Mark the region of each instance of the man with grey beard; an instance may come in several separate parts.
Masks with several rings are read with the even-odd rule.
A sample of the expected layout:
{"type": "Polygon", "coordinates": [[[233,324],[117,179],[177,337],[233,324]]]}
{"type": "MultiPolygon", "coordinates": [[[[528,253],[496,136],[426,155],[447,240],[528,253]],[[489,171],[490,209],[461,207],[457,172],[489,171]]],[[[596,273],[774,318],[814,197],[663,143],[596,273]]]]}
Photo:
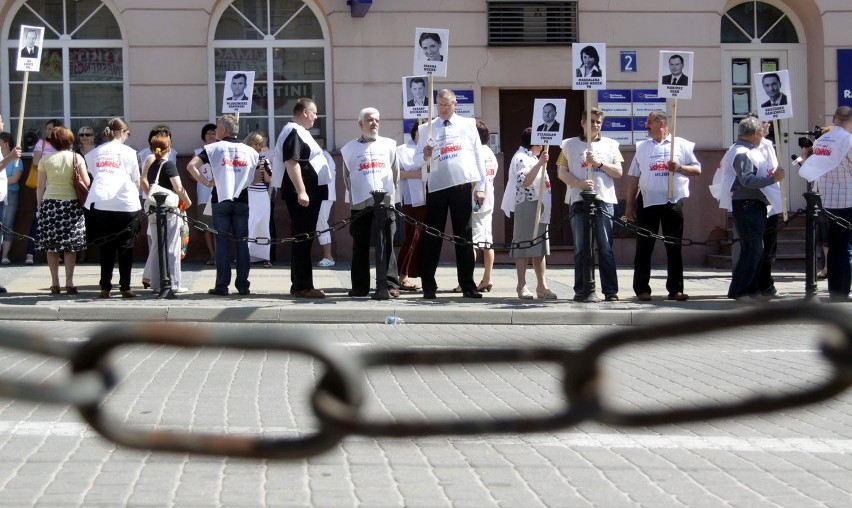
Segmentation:
{"type": "MultiPolygon", "coordinates": [[[[385,192],[383,205],[393,206],[395,191],[399,181],[399,165],[396,154],[396,142],[392,139],[378,136],[380,114],[377,109],[368,107],[360,111],[358,123],[362,135],[340,148],[344,166],[343,175],[353,214],[364,209],[370,210],[351,223],[350,232],[353,238],[353,252],[351,268],[352,289],[348,296],[361,297],[368,295],[372,284],[369,256],[371,228],[373,221],[373,191],[385,192]]],[[[389,213],[376,241],[377,259],[385,259],[387,263],[388,292],[378,291],[372,295],[374,299],[385,299],[399,296],[399,284],[392,241],[394,234],[394,213],[389,213]]]]}

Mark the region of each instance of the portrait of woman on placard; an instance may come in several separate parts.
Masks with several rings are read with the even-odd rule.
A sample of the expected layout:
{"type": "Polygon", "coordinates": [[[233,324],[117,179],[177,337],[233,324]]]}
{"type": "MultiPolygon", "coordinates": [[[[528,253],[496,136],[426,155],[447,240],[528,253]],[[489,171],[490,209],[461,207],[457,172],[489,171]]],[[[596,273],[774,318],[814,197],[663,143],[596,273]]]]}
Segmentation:
{"type": "Polygon", "coordinates": [[[602,72],[598,65],[600,58],[596,48],[590,45],[583,48],[580,53],[582,65],[576,69],[576,77],[602,77],[602,72]]]}
{"type": "Polygon", "coordinates": [[[419,44],[427,61],[443,61],[445,57],[441,54],[442,46],[442,42],[438,33],[430,32],[422,32],[419,38],[419,44]]]}

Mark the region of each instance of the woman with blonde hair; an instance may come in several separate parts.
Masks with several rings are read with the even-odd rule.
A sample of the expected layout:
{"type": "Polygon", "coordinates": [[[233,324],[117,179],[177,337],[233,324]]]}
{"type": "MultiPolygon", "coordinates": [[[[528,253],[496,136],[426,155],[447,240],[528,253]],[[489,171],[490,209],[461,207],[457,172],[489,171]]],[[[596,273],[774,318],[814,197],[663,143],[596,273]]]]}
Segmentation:
{"type": "MultiPolygon", "coordinates": [[[[191,206],[192,202],[182,184],[176,165],[168,159],[171,148],[171,137],[164,133],[158,133],[149,141],[154,156],[146,159],[142,174],[147,176],[141,180],[141,187],[147,196],[152,184],[159,184],[162,188],[175,192],[185,208],[191,206]]],[[[181,218],[178,214],[179,208],[169,208],[166,214],[166,227],[165,246],[172,291],[176,293],[188,292],[187,288],[181,286],[181,237],[180,232],[181,218]]],[[[151,288],[156,292],[160,292],[159,239],[156,214],[150,214],[148,218],[148,234],[151,239],[151,246],[146,263],[145,272],[150,274],[151,280],[151,288]]],[[[151,211],[156,207],[150,206],[151,211]]]]}
{"type": "Polygon", "coordinates": [[[132,267],[133,246],[136,234],[134,221],[137,217],[141,207],[139,196],[139,185],[140,173],[135,150],[124,144],[130,135],[129,125],[120,118],[112,118],[101,135],[105,142],[88,153],[85,160],[93,176],[92,185],[85,206],[90,212],[91,223],[94,225],[96,238],[112,235],[117,235],[100,246],[100,298],[109,298],[112,287],[112,278],[116,260],[118,257],[119,273],[119,289],[123,298],[130,298],[138,296],[130,290],[130,279],[132,267]]]}
{"type": "Polygon", "coordinates": [[[84,158],[73,151],[74,135],[69,128],[55,126],[48,141],[56,152],[41,159],[38,165],[38,182],[36,198],[39,217],[38,232],[39,242],[37,248],[46,252],[51,278],[50,292],[55,295],[60,293],[58,269],[60,252],[63,254],[65,270],[65,289],[67,294],[74,295],[79,292],[72,281],[76,262],[76,253],[85,247],[85,225],[82,206],[77,199],[75,188],[76,173],[78,169],[84,183],[89,184],[89,179],[84,158]]]}

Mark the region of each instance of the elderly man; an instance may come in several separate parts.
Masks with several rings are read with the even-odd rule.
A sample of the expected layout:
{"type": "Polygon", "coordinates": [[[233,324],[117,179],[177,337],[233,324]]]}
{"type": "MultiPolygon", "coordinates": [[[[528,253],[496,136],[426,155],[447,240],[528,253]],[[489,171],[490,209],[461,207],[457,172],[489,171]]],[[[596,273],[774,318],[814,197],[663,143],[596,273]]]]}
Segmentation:
{"type": "Polygon", "coordinates": [[[597,245],[601,285],[606,301],[618,301],[618,286],[615,260],[612,249],[613,241],[613,226],[611,217],[617,200],[613,178],[621,178],[623,158],[617,140],[599,136],[605,113],[593,107],[590,113],[583,111],[581,125],[585,136],[567,139],[561,143],[562,150],[557,162],[558,176],[567,186],[565,202],[571,205],[569,211],[574,242],[574,301],[584,301],[587,296],[583,282],[585,238],[583,233],[585,216],[581,191],[596,191],[597,205],[609,215],[596,214],[593,224],[593,235],[597,245]],[[587,140],[590,135],[592,140],[592,151],[588,150],[587,140]],[[592,171],[592,179],[587,179],[589,167],[592,171]]]}
{"type": "MultiPolygon", "coordinates": [[[[322,202],[329,197],[328,185],[332,180],[330,168],[321,148],[308,130],[313,127],[318,115],[316,103],[311,98],[300,98],[294,107],[292,120],[283,127],[276,141],[273,162],[273,177],[272,186],[281,189],[281,194],[290,215],[293,236],[310,235],[315,233],[322,202]]],[[[311,252],[314,236],[309,236],[308,240],[292,242],[291,267],[291,283],[290,294],[298,298],[318,299],[325,298],[325,293],[313,285],[311,252]]]]}
{"type": "MultiPolygon", "coordinates": [[[[814,142],[813,153],[803,164],[799,174],[809,181],[817,180],[821,194],[823,208],[835,216],[852,223],[852,109],[848,106],[839,106],[833,117],[833,127],[814,142]]],[[[852,232],[836,222],[829,220],[827,267],[828,290],[830,301],[849,301],[850,287],[852,280],[852,232]]]]}
{"type": "MultiPolygon", "coordinates": [[[[431,169],[427,180],[428,192],[426,203],[426,225],[443,232],[449,210],[454,235],[468,242],[472,241],[472,228],[470,222],[472,210],[471,185],[474,184],[474,199],[481,205],[485,198],[484,189],[486,177],[479,136],[474,120],[455,115],[456,99],[453,90],[443,89],[437,93],[438,117],[431,123],[431,140],[428,132],[429,124],[420,125],[416,157],[431,161],[431,169]]],[[[424,240],[421,274],[424,299],[436,298],[437,283],[435,277],[440,255],[442,239],[427,233],[424,240]]],[[[473,249],[468,245],[455,244],[458,283],[465,298],[481,298],[482,294],[478,290],[473,278],[474,262],[473,249]]]]}
{"type": "MultiPolygon", "coordinates": [[[[369,253],[373,214],[373,191],[384,191],[383,205],[393,207],[395,190],[399,181],[399,164],[397,158],[395,141],[378,135],[380,119],[380,112],[374,108],[366,108],[360,111],[358,123],[362,135],[340,148],[344,166],[343,175],[353,214],[366,208],[370,210],[351,223],[350,232],[353,238],[353,253],[351,269],[352,289],[348,296],[359,297],[368,296],[371,284],[369,253]]],[[[389,213],[376,241],[377,258],[386,260],[388,287],[387,293],[378,287],[372,299],[386,299],[399,296],[399,284],[393,252],[394,213],[389,213]]]]}
{"type": "MultiPolygon", "coordinates": [[[[650,138],[639,143],[628,173],[628,192],[626,198],[625,218],[636,221],[637,226],[656,234],[661,226],[663,235],[681,240],[683,233],[683,200],[689,196],[689,177],[701,174],[701,166],[693,152],[694,144],[680,137],[672,139],[667,128],[668,115],[663,111],[656,110],[647,115],[646,126],[650,138]],[[673,197],[668,197],[669,173],[673,173],[673,197]],[[670,156],[674,149],[674,158],[670,156]]],[[[651,301],[650,275],[651,271],[651,259],[656,239],[639,235],[636,241],[633,288],[638,300],[651,301]]],[[[668,300],[684,301],[690,298],[684,292],[683,266],[681,245],[666,243],[667,259],[667,280],[668,300]]]]}
{"type": "MultiPolygon", "coordinates": [[[[228,296],[231,278],[230,259],[230,248],[231,238],[221,233],[228,233],[236,238],[248,238],[248,186],[260,181],[257,152],[237,138],[239,131],[239,124],[233,115],[224,115],[218,119],[216,126],[216,137],[219,141],[207,145],[187,164],[187,172],[200,184],[211,188],[212,218],[214,229],[220,233],[216,236],[216,280],[215,287],[209,290],[208,294],[219,296],[228,296]],[[198,169],[205,164],[210,164],[213,179],[208,181],[198,169]]],[[[236,258],[236,272],[235,287],[240,295],[250,295],[248,275],[250,268],[249,246],[245,240],[236,240],[235,244],[236,258]]]]}
{"type": "MultiPolygon", "coordinates": [[[[733,174],[735,178],[731,187],[732,211],[734,226],[740,239],[740,254],[734,268],[727,296],[738,301],[752,301],[751,294],[755,289],[763,257],[763,239],[767,218],[767,207],[770,203],[771,194],[766,190],[781,180],[784,174],[783,168],[776,168],[772,160],[767,158],[760,147],[763,136],[763,125],[759,119],[749,116],[739,122],[738,133],[739,139],[728,151],[723,160],[727,166],[725,170],[733,174]]],[[[772,201],[780,201],[780,191],[775,193],[777,199],[772,201]]],[[[757,292],[753,295],[759,299],[763,295],[757,292]]]]}

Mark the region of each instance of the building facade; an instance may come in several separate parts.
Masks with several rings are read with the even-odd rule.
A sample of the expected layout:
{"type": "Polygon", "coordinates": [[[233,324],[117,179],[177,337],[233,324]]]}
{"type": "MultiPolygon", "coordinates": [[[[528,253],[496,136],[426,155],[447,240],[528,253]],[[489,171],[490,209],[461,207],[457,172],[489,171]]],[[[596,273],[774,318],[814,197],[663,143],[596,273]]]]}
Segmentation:
{"type": "MultiPolygon", "coordinates": [[[[412,75],[416,27],[447,28],[447,78],[435,78],[435,87],[471,91],[473,112],[498,134],[501,164],[510,160],[522,129],[531,124],[533,98],[566,97],[565,136],[577,135],[585,92],[572,89],[571,42],[606,43],[607,89],[640,90],[656,88],[660,50],[693,52],[692,98],[678,103],[676,133],[695,142],[705,172],[692,183],[686,210],[686,237],[703,240],[726,220],[707,189],[721,155],[734,139],[736,121],[757,105],[752,73],[788,69],[795,117],[778,123],[783,160],[798,152],[796,132],[827,123],[838,102],[837,50],[852,47],[852,4],[845,0],[692,0],[687,2],[614,0],[606,3],[589,0],[355,0],[352,6],[345,0],[145,0],[1,0],[0,27],[7,60],[0,70],[0,111],[13,135],[19,126],[25,74],[15,70],[22,25],[45,27],[41,68],[28,74],[23,126],[25,150],[31,146],[46,120],[57,117],[76,130],[83,125],[102,126],[109,117],[122,116],[132,126],[131,146],[144,148],[148,130],[157,123],[171,126],[176,149],[185,157],[201,144],[200,128],[221,113],[226,71],[254,71],[253,111],[240,115],[241,131],[263,130],[274,139],[299,97],[310,96],[317,102],[320,115],[314,134],[332,153],[358,134],[357,114],[364,106],[376,106],[382,113],[382,134],[404,141],[402,77],[412,75]]],[[[791,170],[788,189],[791,210],[803,207],[804,182],[791,170]]],[[[511,226],[498,211],[494,216],[497,243],[511,237],[511,226]]],[[[617,254],[621,263],[632,261],[632,239],[618,239],[617,254]]],[[[683,252],[688,263],[703,264],[708,249],[697,247],[683,252]]],[[[336,234],[338,258],[348,259],[348,233],[336,234]]],[[[554,228],[554,246],[571,244],[567,222],[562,231],[554,228]]],[[[339,219],[349,214],[342,201],[334,212],[339,219]]],[[[24,231],[29,219],[20,217],[14,229],[24,231]]],[[[565,187],[555,186],[556,201],[561,201],[565,187]]],[[[622,146],[629,164],[633,145],[622,146]]],[[[555,260],[571,258],[557,248],[555,260]]],[[[568,209],[554,209],[555,217],[564,217],[568,209]]],[[[621,180],[618,194],[622,199],[627,185],[621,180]]],[[[283,207],[278,207],[277,218],[285,222],[283,207]]]]}

